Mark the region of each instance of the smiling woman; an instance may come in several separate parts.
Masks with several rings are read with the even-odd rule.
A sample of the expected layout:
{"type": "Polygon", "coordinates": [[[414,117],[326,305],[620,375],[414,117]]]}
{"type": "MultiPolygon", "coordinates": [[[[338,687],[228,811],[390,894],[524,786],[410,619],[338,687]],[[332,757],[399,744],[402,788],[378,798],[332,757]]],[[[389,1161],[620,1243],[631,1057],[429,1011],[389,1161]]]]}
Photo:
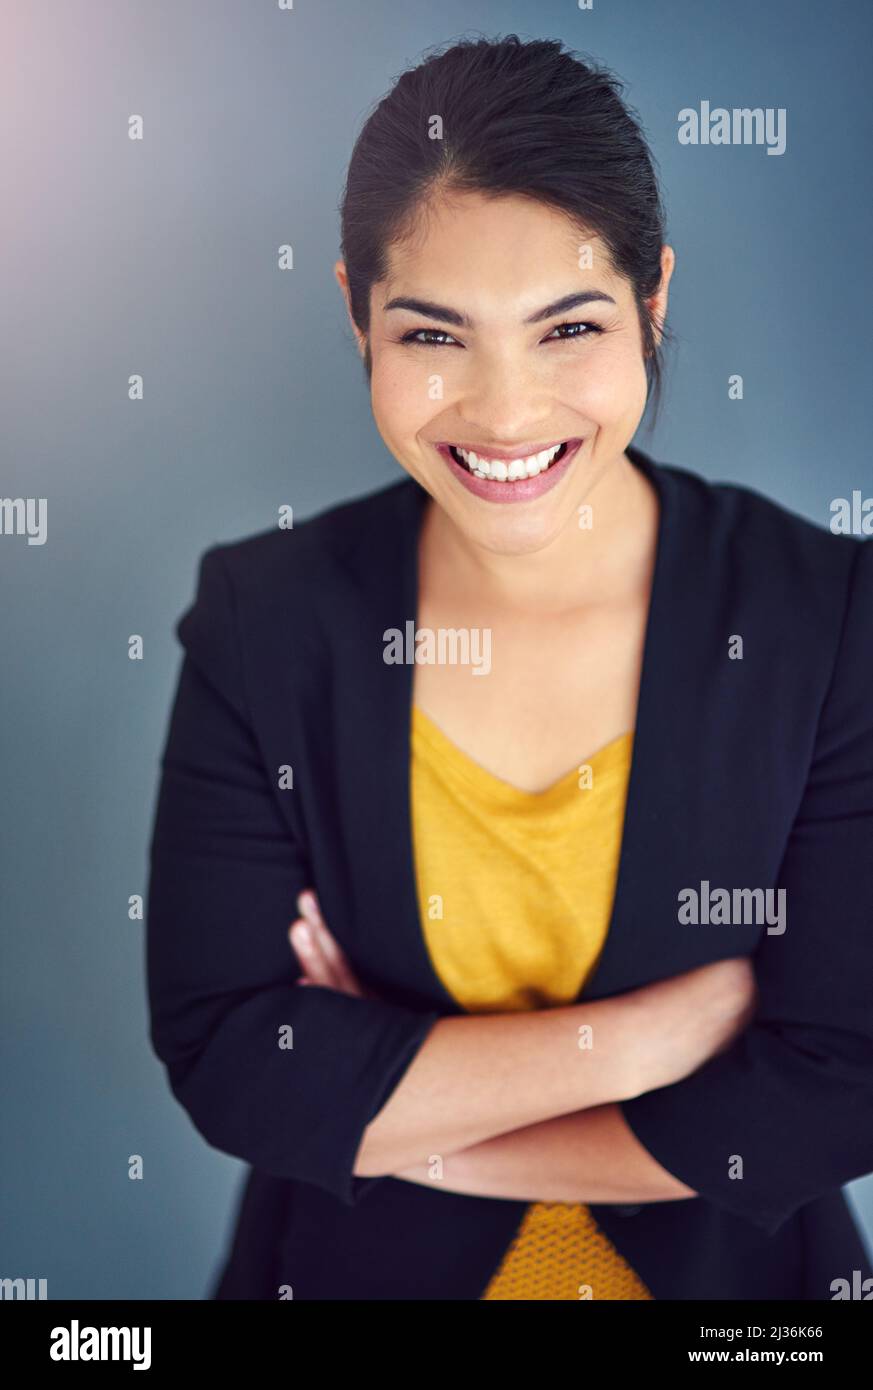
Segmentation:
{"type": "Polygon", "coordinates": [[[756,493],[656,463],[631,442],[661,386],[668,288],[674,265],[650,153],[613,75],[549,42],[508,39],[457,42],[402,76],[365,122],[349,165],[336,274],[366,371],[377,429],[405,477],[293,527],[213,548],[203,557],[196,601],[177,626],[186,653],[168,736],[151,855],[148,930],[152,1036],[175,1093],[207,1140],[253,1167],[216,1297],[332,1299],[818,1299],[868,1261],[840,1185],[873,1169],[873,935],[873,687],[868,626],[873,600],[873,548],[809,524],[756,493]],[[788,930],[771,935],[753,914],[696,927],[681,906],[688,883],[786,901],[788,930]],[[464,635],[489,661],[384,659],[386,637],[464,635]]]}
{"type": "Polygon", "coordinates": [[[517,555],[550,545],[598,482],[600,503],[633,501],[633,470],[622,456],[642,417],[648,394],[659,395],[667,293],[675,255],[663,242],[662,209],[651,162],[638,128],[619,100],[614,79],[581,65],[549,43],[516,47],[524,74],[510,103],[516,126],[511,142],[492,111],[458,95],[459,64],[475,65],[477,80],[503,83],[511,44],[460,46],[422,68],[419,86],[401,83],[370,119],[355,148],[343,206],[343,258],[335,268],[370,382],[375,420],[390,451],[429,492],[455,527],[490,550],[517,555]],[[436,107],[440,85],[451,115],[442,141],[420,139],[423,105],[436,107]],[[480,508],[477,500],[526,503],[546,499],[540,507],[480,508]],[[541,137],[545,121],[555,136],[547,146],[541,137]]]}

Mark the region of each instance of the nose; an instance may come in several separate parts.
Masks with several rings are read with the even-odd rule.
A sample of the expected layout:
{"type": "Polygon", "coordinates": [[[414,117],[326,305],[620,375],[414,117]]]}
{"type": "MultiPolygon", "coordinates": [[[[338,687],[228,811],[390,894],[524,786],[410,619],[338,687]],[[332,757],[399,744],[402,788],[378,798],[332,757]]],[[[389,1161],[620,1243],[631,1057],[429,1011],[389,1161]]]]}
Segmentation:
{"type": "Polygon", "coordinates": [[[476,363],[454,403],[454,413],[464,425],[467,437],[509,446],[514,442],[544,439],[548,436],[549,423],[556,415],[551,393],[541,378],[520,363],[514,364],[502,355],[497,360],[476,363]]]}

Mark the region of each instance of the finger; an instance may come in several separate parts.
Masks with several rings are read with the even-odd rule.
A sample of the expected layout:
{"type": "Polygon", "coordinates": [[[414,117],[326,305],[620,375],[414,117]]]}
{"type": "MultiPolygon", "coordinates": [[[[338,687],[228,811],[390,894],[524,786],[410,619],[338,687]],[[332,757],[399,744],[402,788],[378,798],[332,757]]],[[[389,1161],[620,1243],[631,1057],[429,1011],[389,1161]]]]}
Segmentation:
{"type": "Polygon", "coordinates": [[[355,981],[354,973],[346,956],[327,926],[322,913],[314,890],[306,890],[298,896],[298,906],[307,922],[314,928],[317,945],[333,967],[349,982],[355,981]]]}
{"type": "Polygon", "coordinates": [[[324,926],[315,928],[315,935],[324,958],[338,987],[346,992],[356,994],[362,991],[356,976],[345,955],[332,936],[324,926]]]}
{"type": "Polygon", "coordinates": [[[319,908],[315,893],[311,890],[307,890],[298,896],[298,907],[304,912],[304,918],[311,926],[319,949],[329,963],[335,979],[339,981],[339,986],[350,992],[359,993],[363,992],[355,974],[346,956],[327,927],[319,908]]]}
{"type": "Polygon", "coordinates": [[[344,958],[332,935],[329,931],[321,913],[314,890],[308,889],[298,895],[297,903],[298,909],[302,914],[303,920],[309,927],[316,947],[330,965],[338,978],[343,975],[344,958]]]}
{"type": "Polygon", "coordinates": [[[336,979],[333,969],[321,950],[310,925],[299,919],[292,926],[288,933],[292,946],[296,953],[303,975],[313,983],[336,988],[336,979]]]}
{"type": "Polygon", "coordinates": [[[322,914],[316,893],[313,889],[305,889],[297,896],[297,904],[298,910],[305,919],[317,925],[326,925],[322,914]]]}
{"type": "Polygon", "coordinates": [[[312,982],[335,988],[335,976],[331,965],[320,948],[314,931],[309,923],[301,919],[294,922],[289,929],[289,938],[304,972],[312,982]]]}

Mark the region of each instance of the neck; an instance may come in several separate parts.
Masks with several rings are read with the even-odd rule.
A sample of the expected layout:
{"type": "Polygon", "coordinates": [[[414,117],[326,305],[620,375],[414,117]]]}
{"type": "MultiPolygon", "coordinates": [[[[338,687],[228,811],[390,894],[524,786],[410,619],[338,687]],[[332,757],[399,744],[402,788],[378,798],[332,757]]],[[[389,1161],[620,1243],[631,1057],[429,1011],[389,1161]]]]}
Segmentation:
{"type": "Polygon", "coordinates": [[[422,562],[436,578],[442,593],[454,596],[475,595],[490,605],[518,612],[553,614],[623,598],[636,591],[650,576],[659,507],[654,487],[623,453],[604,467],[579,503],[592,506],[591,529],[580,528],[576,511],[553,539],[536,551],[518,554],[497,553],[469,539],[441,507],[431,502],[422,527],[422,562]]]}

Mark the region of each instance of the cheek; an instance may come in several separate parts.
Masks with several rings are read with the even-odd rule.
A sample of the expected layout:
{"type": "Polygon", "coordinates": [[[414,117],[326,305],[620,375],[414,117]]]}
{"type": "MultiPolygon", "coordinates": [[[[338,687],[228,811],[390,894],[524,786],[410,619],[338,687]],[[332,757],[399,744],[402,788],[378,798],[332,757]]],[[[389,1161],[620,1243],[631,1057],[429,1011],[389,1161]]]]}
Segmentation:
{"type": "Polygon", "coordinates": [[[595,344],[590,354],[580,354],[576,360],[560,364],[561,398],[580,414],[601,425],[623,421],[628,414],[642,410],[646,397],[647,381],[641,348],[623,335],[615,335],[595,344]]]}
{"type": "Polygon", "coordinates": [[[371,384],[371,400],[373,415],[381,431],[396,438],[402,438],[418,431],[430,416],[441,407],[439,401],[432,399],[432,373],[422,364],[387,351],[379,351],[374,356],[371,384]]]}

